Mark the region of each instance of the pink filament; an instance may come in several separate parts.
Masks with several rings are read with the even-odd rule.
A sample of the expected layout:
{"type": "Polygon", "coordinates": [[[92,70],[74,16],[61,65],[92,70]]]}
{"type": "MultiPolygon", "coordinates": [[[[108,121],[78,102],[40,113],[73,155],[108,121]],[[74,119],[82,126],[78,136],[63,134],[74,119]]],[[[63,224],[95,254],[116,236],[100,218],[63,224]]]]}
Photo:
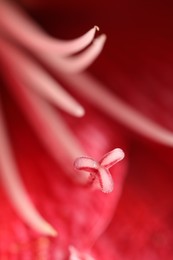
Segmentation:
{"type": "Polygon", "coordinates": [[[0,106],[0,160],[1,170],[0,175],[3,185],[12,204],[21,218],[31,227],[36,230],[36,231],[46,235],[55,236],[58,234],[49,223],[45,221],[42,217],[34,207],[24,187],[16,166],[10,146],[8,138],[6,134],[6,129],[4,120],[3,118],[2,109],[0,106]]]}
{"type": "Polygon", "coordinates": [[[24,84],[28,87],[31,88],[47,99],[55,104],[60,108],[69,113],[75,116],[84,116],[84,110],[82,106],[60,86],[53,78],[36,63],[31,58],[14,47],[7,42],[0,39],[0,46],[3,47],[3,54],[4,58],[9,61],[12,66],[18,80],[24,84]]]}
{"type": "Polygon", "coordinates": [[[32,21],[14,2],[10,2],[3,0],[1,0],[0,5],[0,19],[1,29],[0,27],[1,32],[5,34],[14,40],[21,44],[30,49],[37,49],[37,51],[42,51],[46,52],[51,53],[51,52],[56,53],[62,56],[66,55],[70,55],[80,51],[89,45],[92,41],[94,37],[95,33],[98,28],[96,26],[90,30],[85,34],[77,39],[65,41],[52,38],[44,33],[41,28],[32,21]]]}
{"type": "Polygon", "coordinates": [[[88,175],[85,171],[81,176],[74,176],[72,169],[72,164],[75,158],[84,153],[78,141],[60,116],[57,112],[55,113],[54,109],[45,101],[26,87],[21,83],[17,80],[13,64],[8,60],[3,58],[3,66],[8,69],[3,70],[9,73],[4,75],[9,83],[7,85],[10,89],[17,100],[21,108],[25,114],[39,138],[45,146],[50,153],[53,158],[60,164],[65,171],[65,173],[69,173],[71,177],[78,182],[82,183],[86,183],[88,180],[88,175]]]}
{"type": "Polygon", "coordinates": [[[106,113],[114,119],[119,121],[133,130],[157,142],[161,143],[170,147],[173,147],[173,133],[167,129],[149,119],[128,105],[115,95],[114,95],[107,90],[106,86],[91,76],[86,73],[82,73],[80,74],[67,77],[69,78],[63,76],[63,78],[75,90],[87,99],[91,103],[97,107],[105,113],[106,113]],[[88,86],[82,88],[80,86],[88,86]]]}
{"type": "Polygon", "coordinates": [[[61,165],[66,172],[72,172],[70,161],[72,163],[75,157],[80,155],[82,151],[77,141],[64,122],[58,114],[54,112],[54,111],[46,102],[26,88],[22,84],[18,84],[18,91],[12,87],[12,83],[10,83],[11,89],[15,97],[20,101],[19,103],[21,107],[32,126],[39,138],[56,161],[61,164],[61,165]],[[69,164],[64,164],[65,160],[69,161],[69,164]]]}
{"type": "Polygon", "coordinates": [[[47,65],[54,69],[55,70],[60,72],[73,73],[77,73],[82,71],[89,67],[102,51],[106,39],[106,35],[101,35],[96,39],[94,40],[91,46],[80,54],[77,55],[73,57],[57,57],[54,55],[41,52],[35,52],[35,55],[47,65]]]}
{"type": "Polygon", "coordinates": [[[107,193],[108,193],[112,192],[114,187],[114,183],[112,177],[110,173],[106,168],[100,167],[98,170],[98,178],[100,186],[102,192],[107,193]]]}

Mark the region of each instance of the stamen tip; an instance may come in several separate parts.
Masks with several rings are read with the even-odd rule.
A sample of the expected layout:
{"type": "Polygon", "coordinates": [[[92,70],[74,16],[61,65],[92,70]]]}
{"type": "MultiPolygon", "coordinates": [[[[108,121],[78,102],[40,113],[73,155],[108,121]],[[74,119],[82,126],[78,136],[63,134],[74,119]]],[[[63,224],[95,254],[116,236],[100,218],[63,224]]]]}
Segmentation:
{"type": "Polygon", "coordinates": [[[94,27],[96,31],[99,31],[101,29],[99,27],[95,25],[94,27]]]}
{"type": "Polygon", "coordinates": [[[59,234],[58,233],[49,223],[46,223],[44,229],[45,227],[45,233],[46,231],[47,235],[54,237],[55,237],[59,234]]]}
{"type": "Polygon", "coordinates": [[[85,109],[82,107],[78,107],[77,111],[76,109],[76,114],[74,114],[78,117],[83,117],[85,114],[85,109]]]}
{"type": "Polygon", "coordinates": [[[102,41],[105,42],[107,38],[106,34],[103,34],[99,37],[102,38],[102,41]]]}

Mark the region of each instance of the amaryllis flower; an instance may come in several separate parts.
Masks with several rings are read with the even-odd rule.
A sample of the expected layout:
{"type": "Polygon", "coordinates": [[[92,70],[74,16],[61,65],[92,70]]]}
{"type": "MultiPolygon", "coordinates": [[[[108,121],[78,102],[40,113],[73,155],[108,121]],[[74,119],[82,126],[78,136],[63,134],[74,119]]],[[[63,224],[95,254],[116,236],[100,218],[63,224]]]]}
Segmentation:
{"type": "MultiPolygon", "coordinates": [[[[74,40],[64,41],[49,36],[14,2],[0,1],[0,17],[1,29],[0,44],[2,52],[1,66],[2,74],[0,146],[1,177],[2,183],[1,199],[2,211],[1,215],[0,248],[1,258],[56,259],[172,259],[172,182],[172,147],[173,143],[172,122],[171,51],[171,39],[165,30],[171,28],[168,17],[158,25],[155,21],[169,16],[169,9],[148,7],[128,1],[100,3],[100,12],[97,11],[97,1],[91,8],[90,2],[84,3],[84,12],[78,0],[70,4],[42,1],[21,1],[27,7],[39,10],[43,7],[41,14],[51,3],[59,15],[57,21],[64,21],[64,28],[74,31],[75,21],[70,16],[68,8],[74,7],[85,15],[82,20],[82,24],[96,22],[104,29],[109,38],[107,46],[98,63],[92,67],[93,76],[83,71],[92,63],[101,51],[105,41],[105,35],[95,36],[96,26],[83,36],[74,40]],[[124,155],[122,150],[116,147],[124,148],[126,155],[125,159],[120,162],[124,155]],[[128,175],[123,188],[124,175],[127,171],[128,175]],[[65,9],[64,18],[59,14],[65,9]],[[130,165],[127,170],[127,159],[130,165]],[[109,168],[115,163],[115,167],[109,168]]],[[[47,25],[45,17],[50,17],[47,12],[42,24],[56,36],[58,28],[51,27],[52,16],[47,25]]]]}
{"type": "Polygon", "coordinates": [[[98,56],[105,42],[105,35],[101,35],[94,39],[97,28],[96,26],[88,32],[79,38],[69,41],[58,40],[50,37],[25,14],[20,7],[13,2],[3,0],[0,7],[1,35],[0,42],[2,53],[1,61],[4,86],[1,99],[0,154],[2,187],[7,198],[2,197],[2,217],[1,248],[0,253],[2,257],[27,257],[34,258],[42,255],[46,259],[94,259],[89,252],[98,238],[109,223],[120,194],[123,179],[125,171],[125,163],[115,168],[115,174],[111,175],[110,168],[124,158],[124,152],[119,148],[112,149],[116,146],[121,146],[124,142],[119,140],[118,135],[113,138],[114,142],[109,143],[109,129],[102,120],[96,119],[92,111],[88,108],[89,120],[95,121],[91,129],[87,127],[89,122],[76,120],[80,127],[75,130],[73,126],[68,125],[56,108],[63,110],[72,116],[81,117],[84,113],[84,108],[62,86],[60,82],[80,73],[98,56]],[[26,131],[22,127],[24,123],[20,116],[24,117],[32,128],[32,133],[38,137],[33,143],[27,135],[28,127],[26,131]],[[47,244],[40,248],[40,238],[44,238],[47,244]],[[99,132],[100,124],[108,131],[99,132]],[[39,148],[39,140],[44,148],[39,148]],[[92,139],[99,143],[95,146],[92,139]],[[72,163],[76,157],[74,168],[72,163]],[[78,139],[74,132],[78,132],[78,139]],[[116,182],[114,192],[114,178],[116,182]],[[56,71],[56,76],[51,74],[56,71]],[[17,121],[16,114],[20,117],[17,121]],[[24,153],[29,151],[30,155],[24,153]],[[85,138],[90,137],[91,141],[85,138]],[[51,236],[55,237],[52,241],[51,236]],[[18,112],[19,108],[22,113],[18,112]]]}

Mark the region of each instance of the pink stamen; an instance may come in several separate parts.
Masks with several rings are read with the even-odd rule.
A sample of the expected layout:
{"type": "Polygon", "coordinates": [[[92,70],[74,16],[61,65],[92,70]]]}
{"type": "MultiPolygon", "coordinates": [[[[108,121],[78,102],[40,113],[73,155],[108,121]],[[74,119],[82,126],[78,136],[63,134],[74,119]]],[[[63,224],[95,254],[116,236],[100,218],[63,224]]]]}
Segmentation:
{"type": "Polygon", "coordinates": [[[24,46],[30,49],[37,49],[37,51],[43,51],[49,53],[53,52],[59,54],[60,56],[69,55],[73,54],[80,51],[86,47],[91,43],[94,38],[96,30],[98,30],[97,25],[82,36],[73,40],[67,40],[69,41],[53,39],[53,37],[46,35],[42,29],[32,21],[30,17],[25,14],[20,7],[13,2],[9,2],[7,1],[1,0],[0,5],[0,13],[1,33],[3,33],[24,46]]]}
{"type": "Polygon", "coordinates": [[[64,159],[72,161],[74,159],[75,155],[80,153],[82,149],[80,149],[77,141],[64,122],[58,114],[43,100],[29,91],[22,85],[18,86],[18,90],[21,95],[15,94],[15,97],[20,101],[20,105],[25,114],[39,138],[43,143],[54,159],[63,166],[63,168],[69,173],[71,169],[70,164],[64,164],[64,159]]]}
{"type": "Polygon", "coordinates": [[[35,55],[41,60],[48,66],[56,71],[70,73],[76,73],[80,72],[84,70],[91,65],[101,52],[103,48],[106,39],[106,35],[101,35],[96,39],[94,40],[90,47],[81,53],[73,57],[57,57],[54,55],[41,52],[35,52],[35,55]]]}
{"type": "MultiPolygon", "coordinates": [[[[18,82],[16,76],[10,63],[7,62],[7,60],[3,60],[5,68],[8,67],[8,74],[4,75],[8,83],[10,83],[6,85],[9,87],[24,113],[25,113],[26,117],[41,141],[54,159],[60,164],[66,173],[73,174],[71,165],[75,158],[79,156],[82,153],[84,153],[77,139],[66,124],[59,114],[45,101],[22,84],[18,82]]],[[[86,183],[88,179],[88,175],[86,172],[81,176],[76,176],[76,181],[82,183],[86,183]]],[[[6,69],[3,71],[7,71],[6,69]]]]}
{"type": "Polygon", "coordinates": [[[0,39],[0,46],[3,47],[3,51],[2,56],[11,63],[11,65],[19,81],[20,81],[28,87],[32,89],[37,92],[48,100],[52,102],[65,111],[75,116],[79,117],[84,115],[84,109],[73,97],[69,95],[67,91],[65,91],[61,85],[50,76],[46,71],[42,69],[42,67],[33,60],[26,54],[21,52],[7,41],[0,39]]]}
{"type": "Polygon", "coordinates": [[[133,130],[147,137],[170,147],[173,147],[173,132],[160,125],[153,121],[143,115],[126,103],[124,102],[114,94],[108,91],[106,86],[91,76],[86,73],[79,74],[75,74],[72,76],[67,77],[69,78],[63,76],[63,79],[75,90],[87,100],[95,106],[97,107],[105,113],[106,113],[114,119],[119,121],[133,130]],[[82,89],[81,86],[88,86],[82,89]]]}
{"type": "Polygon", "coordinates": [[[46,221],[43,218],[34,207],[24,187],[16,166],[10,146],[6,131],[5,123],[3,117],[2,109],[0,106],[0,168],[1,166],[0,176],[3,185],[10,200],[16,211],[23,220],[25,222],[36,231],[46,235],[55,236],[58,234],[53,227],[46,221]]]}
{"type": "Polygon", "coordinates": [[[90,178],[87,180],[94,182],[102,192],[107,193],[109,193],[113,191],[113,182],[112,177],[109,171],[109,168],[124,158],[124,153],[120,148],[116,148],[108,153],[98,162],[93,159],[89,157],[80,157],[75,160],[74,164],[74,168],[78,171],[85,171],[90,173],[90,178]]]}

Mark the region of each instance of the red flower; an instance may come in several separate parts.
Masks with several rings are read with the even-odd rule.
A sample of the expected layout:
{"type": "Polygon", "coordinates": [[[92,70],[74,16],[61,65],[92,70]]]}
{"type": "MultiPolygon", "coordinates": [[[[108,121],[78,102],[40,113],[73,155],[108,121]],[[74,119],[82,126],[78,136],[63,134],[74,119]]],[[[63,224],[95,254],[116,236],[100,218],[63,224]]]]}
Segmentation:
{"type": "MultiPolygon", "coordinates": [[[[173,109],[171,80],[171,48],[172,38],[168,36],[172,25],[169,19],[171,9],[157,3],[157,10],[154,1],[148,6],[142,3],[130,2],[115,3],[112,1],[100,4],[100,13],[96,1],[91,10],[90,2],[82,3],[84,10],[78,0],[68,4],[69,8],[74,7],[76,9],[61,11],[66,7],[65,3],[58,3],[59,11],[50,11],[58,5],[55,1],[48,2],[32,1],[22,1],[32,12],[48,31],[57,36],[58,31],[51,21],[58,26],[57,20],[52,18],[52,14],[59,12],[58,22],[73,32],[78,30],[76,25],[81,17],[78,12],[83,14],[82,25],[97,21],[107,34],[109,38],[106,48],[99,60],[91,69],[95,77],[83,72],[97,56],[102,49],[105,39],[104,34],[93,40],[96,27],[91,30],[84,36],[73,41],[59,41],[47,36],[43,31],[19,13],[11,2],[1,1],[1,12],[0,16],[1,28],[0,44],[2,49],[2,66],[3,78],[0,137],[1,146],[0,151],[1,175],[4,187],[1,192],[1,203],[3,210],[1,214],[0,251],[1,256],[34,259],[38,257],[45,259],[104,259],[172,259],[173,254],[172,249],[172,171],[173,167],[171,163],[173,139],[172,113],[173,109]],[[94,189],[95,185],[104,191],[111,191],[112,179],[100,158],[115,147],[122,147],[126,152],[126,158],[111,170],[115,187],[112,193],[104,194],[94,189]],[[73,159],[82,155],[86,158],[79,159],[75,165],[78,170],[83,169],[93,173],[75,173],[72,168],[73,159]],[[86,115],[82,118],[75,118],[57,110],[54,105],[75,116],[83,116],[85,107],[86,115]],[[126,169],[128,174],[124,187],[123,182],[126,169]],[[59,235],[54,239],[48,235],[55,235],[56,229],[59,235]],[[160,16],[166,19],[159,24],[160,16]],[[50,9],[44,16],[45,7],[50,9]],[[94,160],[84,155],[93,156],[94,160]],[[72,11],[73,19],[69,16],[72,11]],[[127,157],[129,162],[127,171],[127,157]],[[122,187],[123,191],[120,199],[122,187]]],[[[62,37],[68,34],[60,31],[62,37]]]]}

